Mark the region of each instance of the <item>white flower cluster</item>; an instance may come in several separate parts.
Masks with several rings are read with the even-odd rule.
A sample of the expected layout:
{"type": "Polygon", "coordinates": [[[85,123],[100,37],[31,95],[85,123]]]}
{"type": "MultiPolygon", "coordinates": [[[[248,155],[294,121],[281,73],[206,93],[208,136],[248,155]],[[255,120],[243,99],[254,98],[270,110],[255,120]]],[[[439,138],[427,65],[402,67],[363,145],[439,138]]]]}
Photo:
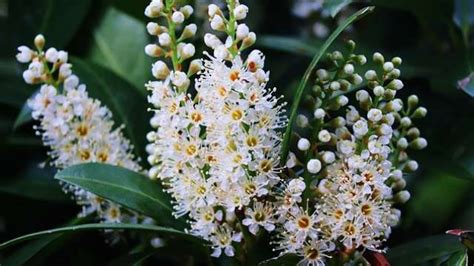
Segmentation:
{"type": "MultiPolygon", "coordinates": [[[[51,149],[49,153],[52,159],[52,164],[59,169],[86,162],[100,162],[124,167],[136,171],[140,171],[140,167],[132,154],[132,148],[127,140],[121,133],[122,127],[114,129],[111,112],[98,101],[88,96],[85,85],[79,83],[79,78],[72,74],[71,67],[67,60],[68,56],[67,52],[50,48],[44,53],[43,49],[45,41],[43,35],[39,35],[34,39],[37,52],[25,46],[19,47],[18,61],[24,63],[30,63],[29,67],[23,74],[25,81],[31,84],[42,83],[39,92],[28,101],[28,105],[32,110],[32,117],[40,122],[40,126],[35,128],[38,135],[42,136],[43,143],[51,149]]],[[[137,222],[138,217],[133,213],[110,201],[101,198],[75,186],[69,185],[64,185],[64,190],[72,194],[79,205],[83,207],[83,215],[96,212],[103,222],[137,222]]]]}
{"type": "Polygon", "coordinates": [[[298,145],[299,152],[290,156],[287,165],[298,168],[297,156],[303,156],[304,178],[290,181],[281,197],[279,236],[276,249],[284,253],[294,253],[303,257],[301,265],[323,265],[331,255],[339,251],[354,251],[359,248],[380,251],[383,243],[391,232],[391,227],[399,223],[400,211],[394,208],[394,204],[406,202],[411,194],[404,190],[406,183],[403,177],[403,171],[415,171],[418,163],[408,159],[406,148],[423,149],[427,144],[425,139],[419,137],[419,130],[413,127],[411,119],[425,117],[426,109],[422,107],[415,108],[418,102],[417,96],[410,96],[406,109],[401,99],[395,98],[397,91],[403,88],[403,83],[399,80],[401,59],[397,57],[386,63],[381,53],[374,53],[373,61],[381,71],[368,70],[365,74],[366,85],[372,90],[372,94],[365,90],[358,90],[355,95],[360,107],[348,106],[349,99],[344,94],[357,89],[365,80],[355,72],[355,65],[363,65],[367,61],[365,56],[352,54],[356,44],[349,40],[348,45],[350,54],[346,56],[337,51],[329,55],[332,62],[334,71],[320,69],[316,71],[316,84],[313,89],[315,107],[313,120],[300,114],[298,126],[309,128],[310,138],[300,138],[298,145]],[[341,115],[345,108],[345,117],[341,115]]]}
{"type": "Polygon", "coordinates": [[[268,74],[263,70],[264,60],[263,54],[255,49],[244,61],[238,52],[254,43],[255,34],[249,34],[246,24],[238,24],[237,20],[245,18],[248,8],[234,0],[229,0],[228,4],[230,18],[225,18],[221,9],[214,5],[209,6],[209,12],[212,28],[225,31],[228,35],[227,42],[231,45],[223,45],[215,35],[206,35],[206,44],[213,48],[215,57],[210,56],[203,64],[203,69],[195,83],[196,95],[187,94],[175,81],[174,75],[170,72],[164,81],[149,82],[148,86],[152,92],[149,101],[154,107],[155,115],[150,124],[158,129],[149,133],[147,137],[151,143],[148,147],[149,161],[153,166],[149,173],[151,177],[160,179],[175,200],[175,216],[188,215],[191,226],[190,232],[207,240],[212,244],[214,251],[212,255],[218,257],[224,252],[228,256],[234,256],[233,242],[240,242],[244,224],[252,234],[257,234],[260,227],[271,232],[275,227],[273,218],[275,214],[273,204],[258,201],[269,194],[272,187],[279,182],[279,145],[281,136],[276,130],[285,126],[286,119],[282,117],[282,105],[278,105],[278,99],[271,94],[275,91],[266,88],[268,74]]]}

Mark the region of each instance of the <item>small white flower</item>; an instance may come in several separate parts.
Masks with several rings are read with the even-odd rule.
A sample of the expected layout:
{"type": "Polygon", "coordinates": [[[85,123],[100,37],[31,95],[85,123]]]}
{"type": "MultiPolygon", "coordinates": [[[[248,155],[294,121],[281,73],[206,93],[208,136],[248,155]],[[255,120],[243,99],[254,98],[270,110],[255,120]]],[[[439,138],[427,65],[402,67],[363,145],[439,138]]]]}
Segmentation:
{"type": "Polygon", "coordinates": [[[58,51],[54,48],[50,48],[46,51],[45,56],[46,60],[51,63],[55,63],[58,59],[58,51]]]}
{"type": "Polygon", "coordinates": [[[189,84],[189,80],[187,76],[184,72],[178,71],[174,71],[176,72],[171,73],[171,80],[173,84],[179,88],[185,87],[189,84]]]}
{"type": "Polygon", "coordinates": [[[21,63],[28,63],[32,60],[34,53],[31,49],[26,46],[21,46],[17,48],[19,52],[16,56],[17,61],[18,61],[21,63]]]}
{"type": "Polygon", "coordinates": [[[70,64],[64,63],[66,64],[62,64],[59,69],[59,77],[63,79],[65,79],[71,75],[72,73],[72,69],[71,71],[72,65],[70,64]]]}
{"type": "Polygon", "coordinates": [[[216,47],[214,51],[214,56],[217,58],[222,60],[227,58],[229,56],[229,52],[227,48],[223,45],[220,45],[216,47]]]}
{"type": "Polygon", "coordinates": [[[377,122],[381,120],[383,116],[383,114],[381,110],[379,109],[373,108],[369,110],[367,116],[368,119],[373,122],[377,122]]]}

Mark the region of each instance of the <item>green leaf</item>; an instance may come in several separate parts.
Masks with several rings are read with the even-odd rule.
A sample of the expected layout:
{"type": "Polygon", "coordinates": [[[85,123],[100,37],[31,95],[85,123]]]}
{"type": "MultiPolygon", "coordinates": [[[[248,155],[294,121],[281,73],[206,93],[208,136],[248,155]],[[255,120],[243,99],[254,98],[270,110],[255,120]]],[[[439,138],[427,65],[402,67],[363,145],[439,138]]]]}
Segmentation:
{"type": "Polygon", "coordinates": [[[19,113],[14,123],[13,128],[15,130],[24,125],[32,121],[32,109],[25,103],[19,113]]]}
{"type": "Polygon", "coordinates": [[[445,266],[469,266],[467,265],[468,257],[467,252],[465,250],[457,252],[450,256],[446,262],[441,265],[445,266]]]}
{"type": "Polygon", "coordinates": [[[425,263],[431,260],[440,258],[461,251],[465,249],[456,237],[444,235],[436,235],[438,236],[433,236],[416,240],[396,247],[391,249],[387,252],[387,257],[392,266],[396,266],[415,265],[425,263]]]}
{"type": "Polygon", "coordinates": [[[144,84],[151,78],[151,69],[152,59],[144,53],[144,47],[150,43],[145,24],[142,22],[112,7],[108,9],[94,32],[94,40],[88,58],[94,62],[110,69],[123,78],[132,83],[144,96],[146,92],[144,84]]]}
{"type": "Polygon", "coordinates": [[[139,93],[137,89],[133,85],[114,73],[110,70],[94,63],[88,63],[77,58],[72,59],[75,74],[78,75],[82,83],[86,84],[89,95],[94,98],[98,99],[106,106],[110,109],[117,126],[121,125],[125,125],[124,134],[130,140],[139,156],[144,160],[147,156],[145,151],[146,141],[146,135],[149,131],[149,120],[150,114],[147,110],[147,101],[145,96],[139,93]]]}
{"type": "Polygon", "coordinates": [[[454,22],[461,30],[465,39],[465,41],[467,41],[469,34],[470,27],[474,24],[474,1],[470,0],[455,0],[454,3],[454,13],[453,18],[454,22]]]}
{"type": "MultiPolygon", "coordinates": [[[[17,250],[11,255],[7,257],[3,262],[2,260],[2,265],[7,266],[12,265],[10,266],[23,265],[30,261],[35,260],[39,257],[43,258],[50,254],[63,245],[67,240],[63,233],[57,233],[46,237],[44,237],[28,244],[17,250]]],[[[88,221],[90,217],[82,217],[80,218],[76,218],[66,225],[69,226],[81,224],[88,221]]]]}
{"type": "Polygon", "coordinates": [[[143,175],[127,169],[111,165],[94,163],[88,163],[69,167],[59,172],[55,177],[60,180],[80,187],[92,193],[105,198],[153,218],[160,224],[173,225],[181,225],[171,214],[172,210],[170,203],[171,199],[163,190],[159,183],[151,180],[147,177],[143,175]]]}
{"type": "Polygon", "coordinates": [[[322,57],[326,52],[329,47],[339,35],[345,29],[350,25],[359,19],[363,17],[373,11],[374,7],[370,6],[362,9],[357,12],[344,21],[329,37],[315,56],[310,64],[301,80],[294,97],[293,102],[291,108],[290,115],[287,128],[284,137],[282,144],[281,161],[284,165],[289,151],[289,146],[293,128],[293,125],[297,116],[298,108],[304,91],[314,69],[322,57]]]}
{"type": "Polygon", "coordinates": [[[24,175],[16,178],[3,179],[0,183],[0,193],[4,193],[31,199],[51,202],[66,203],[70,202],[70,200],[63,192],[59,183],[53,177],[53,172],[35,167],[34,168],[28,169],[24,175]]]}
{"type": "Polygon", "coordinates": [[[21,243],[30,240],[46,237],[60,233],[66,233],[87,231],[104,230],[128,230],[147,231],[154,232],[162,236],[170,236],[182,239],[183,240],[193,242],[193,243],[204,244],[204,241],[201,239],[178,230],[171,228],[152,225],[142,224],[131,224],[109,223],[99,223],[97,224],[86,224],[74,226],[70,226],[58,228],[47,230],[25,235],[8,241],[0,244],[0,250],[3,250],[7,248],[21,243]]]}
{"type": "Polygon", "coordinates": [[[281,256],[267,260],[263,261],[258,264],[260,266],[285,266],[295,265],[302,259],[300,258],[294,254],[286,254],[281,256]]]}
{"type": "Polygon", "coordinates": [[[322,42],[320,40],[310,43],[297,38],[291,37],[277,36],[267,35],[265,36],[260,36],[257,40],[257,45],[267,48],[283,51],[300,55],[308,56],[312,57],[316,53],[319,51],[318,47],[322,47],[322,42]]]}
{"type": "Polygon", "coordinates": [[[324,9],[328,10],[333,18],[345,7],[353,2],[353,0],[325,0],[323,4],[323,9],[324,9]]]}
{"type": "Polygon", "coordinates": [[[85,18],[91,5],[92,0],[49,0],[41,1],[19,0],[9,1],[8,22],[15,45],[32,44],[35,35],[41,33],[46,37],[47,43],[47,47],[55,47],[59,49],[64,48],[71,40],[85,18]]]}

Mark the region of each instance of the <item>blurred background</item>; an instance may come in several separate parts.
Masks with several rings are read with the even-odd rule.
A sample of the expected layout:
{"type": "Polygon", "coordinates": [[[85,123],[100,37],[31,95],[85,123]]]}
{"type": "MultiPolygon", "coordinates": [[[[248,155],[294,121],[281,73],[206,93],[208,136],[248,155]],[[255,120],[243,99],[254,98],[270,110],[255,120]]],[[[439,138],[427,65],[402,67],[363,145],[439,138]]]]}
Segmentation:
{"type": "MultiPolygon", "coordinates": [[[[474,0],[398,0],[346,1],[294,0],[241,0],[251,8],[247,23],[258,36],[257,46],[266,54],[266,69],[271,71],[271,86],[275,86],[290,104],[297,85],[312,57],[318,50],[324,40],[343,18],[368,5],[376,5],[375,11],[349,28],[330,50],[340,48],[344,40],[352,39],[359,45],[355,52],[371,56],[373,52],[381,52],[388,57],[399,56],[403,58],[402,77],[405,86],[402,95],[418,94],[421,105],[429,108],[428,116],[418,126],[429,143],[428,149],[413,155],[420,165],[420,170],[407,179],[412,198],[402,209],[402,222],[394,231],[387,246],[394,247],[419,238],[441,234],[452,228],[474,229],[474,73],[474,0]],[[334,19],[330,13],[342,8],[334,19]]],[[[21,74],[25,67],[15,62],[16,47],[23,44],[33,46],[32,40],[37,33],[45,34],[47,46],[66,50],[73,59],[74,69],[89,87],[91,95],[107,104],[114,99],[93,91],[102,86],[110,87],[109,96],[121,95],[123,90],[133,90],[146,109],[146,91],[143,84],[151,78],[151,60],[143,51],[144,46],[153,41],[145,31],[147,19],[142,13],[149,0],[0,0],[0,157],[1,163],[0,190],[0,242],[24,234],[65,224],[77,215],[78,207],[62,192],[58,183],[53,178],[55,171],[47,166],[46,150],[34,132],[24,106],[25,102],[38,88],[24,84],[21,74]],[[89,70],[97,68],[109,74],[97,76],[89,70]]],[[[125,242],[108,249],[100,233],[81,233],[62,245],[61,249],[50,247],[50,251],[35,255],[41,263],[75,265],[102,265],[121,254],[127,246],[125,242]]],[[[210,0],[195,0],[195,21],[201,31],[206,31],[206,7],[210,0]]],[[[198,36],[195,42],[199,52],[205,48],[198,36]]],[[[145,123],[139,127],[142,132],[147,132],[149,126],[145,123]]],[[[145,134],[136,141],[145,144],[145,134]]],[[[136,120],[147,121],[146,115],[136,120]]],[[[143,154],[143,145],[138,153],[143,154]]]]}

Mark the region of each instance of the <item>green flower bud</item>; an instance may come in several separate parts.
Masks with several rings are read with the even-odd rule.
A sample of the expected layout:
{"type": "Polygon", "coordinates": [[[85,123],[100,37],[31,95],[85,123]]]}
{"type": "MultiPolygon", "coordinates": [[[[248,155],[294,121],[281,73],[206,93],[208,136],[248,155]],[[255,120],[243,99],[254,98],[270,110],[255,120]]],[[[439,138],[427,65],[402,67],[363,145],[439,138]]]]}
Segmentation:
{"type": "Polygon", "coordinates": [[[396,69],[394,69],[390,72],[387,74],[386,79],[395,79],[399,78],[401,73],[400,70],[395,68],[396,69]]]}
{"type": "Polygon", "coordinates": [[[427,109],[424,107],[418,107],[415,111],[413,115],[414,118],[424,118],[427,114],[427,109]]]}
{"type": "Polygon", "coordinates": [[[392,59],[392,63],[393,63],[395,67],[397,67],[402,64],[402,59],[399,57],[395,57],[392,59]]]}
{"type": "Polygon", "coordinates": [[[394,99],[395,95],[396,95],[396,91],[395,90],[387,89],[386,89],[384,93],[384,99],[386,100],[390,100],[394,99]]]}
{"type": "Polygon", "coordinates": [[[400,123],[403,128],[407,128],[411,126],[412,124],[412,122],[410,118],[408,117],[403,117],[400,121],[400,123]]]}
{"type": "Polygon", "coordinates": [[[367,58],[363,55],[358,55],[355,60],[359,65],[363,65],[367,63],[367,58]]]}
{"type": "Polygon", "coordinates": [[[316,72],[317,78],[322,81],[327,81],[329,78],[329,73],[324,69],[318,69],[316,72]]]}
{"type": "Polygon", "coordinates": [[[354,85],[358,85],[362,83],[363,81],[362,77],[361,76],[357,74],[350,75],[348,79],[350,83],[354,85]]]}
{"type": "Polygon", "coordinates": [[[373,54],[373,61],[376,63],[381,65],[384,64],[385,61],[383,55],[380,53],[377,52],[373,54]]]}
{"type": "Polygon", "coordinates": [[[351,86],[352,86],[351,83],[344,79],[342,79],[338,80],[338,81],[340,85],[340,90],[342,91],[346,91],[350,90],[351,86]]]}
{"type": "Polygon", "coordinates": [[[419,100],[417,96],[418,95],[412,95],[410,96],[409,96],[407,101],[408,105],[408,106],[410,109],[414,109],[418,104],[419,100]]]}
{"type": "Polygon", "coordinates": [[[403,190],[394,195],[394,202],[397,203],[403,204],[407,202],[410,198],[411,196],[409,192],[405,190],[403,190]]]}
{"type": "Polygon", "coordinates": [[[342,117],[338,117],[334,118],[334,119],[330,121],[330,125],[334,128],[340,128],[345,126],[346,124],[346,120],[342,117]]]}
{"type": "Polygon", "coordinates": [[[404,169],[407,172],[415,172],[418,168],[419,166],[417,162],[413,160],[411,160],[407,162],[404,169]]]}
{"type": "Polygon", "coordinates": [[[343,54],[339,51],[334,51],[331,56],[332,58],[332,60],[336,61],[340,61],[344,60],[343,54]]]}
{"type": "Polygon", "coordinates": [[[383,68],[386,73],[391,72],[393,69],[394,71],[394,64],[391,62],[387,62],[383,64],[383,68]]]}
{"type": "Polygon", "coordinates": [[[378,97],[380,97],[384,95],[385,89],[381,86],[376,86],[373,90],[374,95],[378,97]]]}
{"type": "Polygon", "coordinates": [[[34,41],[35,46],[40,52],[44,47],[45,43],[45,39],[43,35],[42,34],[38,34],[35,38],[34,41]]]}
{"type": "Polygon", "coordinates": [[[402,81],[398,79],[395,79],[391,81],[387,86],[388,89],[397,90],[399,90],[403,88],[403,86],[404,86],[402,81]]]}
{"type": "Polygon", "coordinates": [[[301,128],[306,128],[308,126],[309,122],[308,118],[305,115],[299,114],[296,119],[296,125],[301,128]]]}
{"type": "Polygon", "coordinates": [[[409,144],[406,138],[400,138],[397,142],[397,148],[403,150],[407,149],[407,148],[409,144]]]}
{"type": "Polygon", "coordinates": [[[340,89],[340,87],[341,87],[339,82],[335,81],[331,82],[329,87],[332,91],[336,91],[340,89]]]}
{"type": "Polygon", "coordinates": [[[410,148],[417,149],[415,150],[420,150],[426,148],[428,144],[426,139],[424,138],[419,137],[415,139],[410,143],[410,148]]]}
{"type": "Polygon", "coordinates": [[[407,135],[409,138],[414,139],[418,138],[420,136],[420,132],[418,128],[414,127],[408,130],[407,135]]]}
{"type": "Polygon", "coordinates": [[[356,45],[356,43],[352,40],[348,40],[346,43],[347,47],[349,51],[353,51],[355,49],[356,45]]]}
{"type": "Polygon", "coordinates": [[[365,74],[365,78],[370,81],[376,80],[378,79],[377,74],[374,70],[368,70],[365,74]]]}

